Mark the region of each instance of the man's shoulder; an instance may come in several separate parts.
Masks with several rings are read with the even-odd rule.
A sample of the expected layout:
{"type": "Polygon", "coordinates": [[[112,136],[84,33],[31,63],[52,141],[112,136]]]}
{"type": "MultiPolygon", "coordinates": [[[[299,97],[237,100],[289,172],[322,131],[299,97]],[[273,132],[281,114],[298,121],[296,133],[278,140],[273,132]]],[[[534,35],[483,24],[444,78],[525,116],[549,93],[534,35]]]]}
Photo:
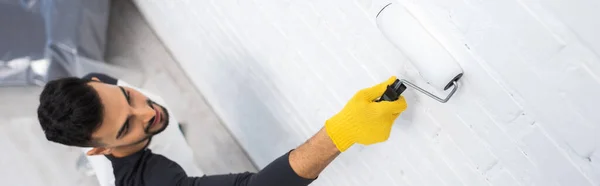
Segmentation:
{"type": "Polygon", "coordinates": [[[145,169],[140,176],[144,181],[145,185],[172,185],[177,182],[177,180],[187,177],[187,175],[183,169],[179,164],[164,156],[159,154],[154,154],[149,149],[147,154],[143,161],[145,169]]]}
{"type": "Polygon", "coordinates": [[[89,80],[93,78],[93,77],[98,78],[101,82],[114,85],[117,85],[118,79],[115,78],[105,74],[101,73],[97,73],[93,72],[95,73],[90,73],[82,77],[82,79],[86,79],[89,80]]]}
{"type": "Polygon", "coordinates": [[[145,149],[129,157],[121,158],[110,158],[114,168],[115,184],[117,186],[160,185],[173,185],[178,178],[186,177],[187,176],[183,170],[178,164],[167,158],[159,154],[153,153],[150,149],[145,149]]]}

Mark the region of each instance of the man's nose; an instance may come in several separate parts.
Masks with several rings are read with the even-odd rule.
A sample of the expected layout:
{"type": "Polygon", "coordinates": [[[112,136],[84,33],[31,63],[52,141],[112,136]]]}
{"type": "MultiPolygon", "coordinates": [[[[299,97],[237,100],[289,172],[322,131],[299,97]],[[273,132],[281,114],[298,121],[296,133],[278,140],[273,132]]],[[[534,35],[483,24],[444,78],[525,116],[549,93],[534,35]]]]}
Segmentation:
{"type": "Polygon", "coordinates": [[[148,106],[144,106],[146,107],[134,109],[134,114],[139,117],[136,117],[143,121],[143,123],[147,123],[148,122],[154,117],[156,113],[155,110],[148,106]]]}

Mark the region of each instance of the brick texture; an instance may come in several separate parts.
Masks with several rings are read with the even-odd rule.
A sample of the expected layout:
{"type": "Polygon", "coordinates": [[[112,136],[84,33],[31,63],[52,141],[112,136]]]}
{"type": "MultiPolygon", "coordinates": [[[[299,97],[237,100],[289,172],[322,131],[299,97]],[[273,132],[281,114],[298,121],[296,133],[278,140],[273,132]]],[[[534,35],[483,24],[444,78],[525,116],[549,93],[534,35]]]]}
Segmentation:
{"type": "MultiPolygon", "coordinates": [[[[333,163],[314,185],[493,185],[497,186],[512,185],[600,185],[600,116],[595,108],[600,102],[600,25],[598,21],[600,2],[589,0],[484,0],[391,0],[406,7],[419,21],[457,60],[465,72],[461,88],[449,103],[441,104],[411,90],[405,93],[410,108],[397,120],[388,142],[368,147],[355,146],[333,163]]],[[[324,121],[341,109],[345,103],[357,90],[374,84],[394,75],[424,84],[412,64],[382,36],[375,24],[375,15],[389,0],[171,0],[135,0],[136,4],[192,80],[258,166],[263,167],[276,157],[302,143],[322,126],[324,121]]]]}

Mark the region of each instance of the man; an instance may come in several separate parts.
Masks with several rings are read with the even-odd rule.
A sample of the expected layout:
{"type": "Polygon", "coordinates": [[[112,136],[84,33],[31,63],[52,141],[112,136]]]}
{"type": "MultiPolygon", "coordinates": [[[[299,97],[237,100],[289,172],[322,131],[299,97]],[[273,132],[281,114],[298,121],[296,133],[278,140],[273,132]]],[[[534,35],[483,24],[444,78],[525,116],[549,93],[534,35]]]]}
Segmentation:
{"type": "Polygon", "coordinates": [[[309,185],[338,155],[356,143],[368,145],[388,140],[393,122],[406,108],[406,103],[403,97],[393,102],[384,101],[374,102],[396,78],[392,77],[379,85],[361,90],[347,103],[343,110],[325,122],[325,126],[305,143],[275,160],[259,172],[196,177],[188,176],[186,166],[191,166],[172,161],[172,157],[153,152],[149,147],[156,143],[178,143],[169,139],[157,139],[166,128],[176,124],[169,122],[170,118],[169,112],[164,106],[160,105],[135,88],[119,85],[118,80],[101,74],[92,74],[82,78],[65,78],[49,82],[45,87],[40,97],[40,105],[38,109],[38,117],[48,140],[70,146],[89,147],[88,155],[104,155],[112,165],[115,185],[120,186],[144,185],[168,186],[172,185],[183,186],[273,186],[277,185],[298,186],[309,185]]]}

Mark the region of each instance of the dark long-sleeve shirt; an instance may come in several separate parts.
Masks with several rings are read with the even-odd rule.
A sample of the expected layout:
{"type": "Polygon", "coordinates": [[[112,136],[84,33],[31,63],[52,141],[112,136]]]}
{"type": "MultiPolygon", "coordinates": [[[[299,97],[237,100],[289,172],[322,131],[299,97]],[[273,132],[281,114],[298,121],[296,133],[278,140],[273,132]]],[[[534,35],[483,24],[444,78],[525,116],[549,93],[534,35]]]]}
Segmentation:
{"type": "Polygon", "coordinates": [[[278,158],[258,173],[251,173],[247,172],[238,174],[230,174],[209,176],[197,177],[188,177],[182,168],[176,163],[161,155],[154,154],[148,148],[131,155],[123,158],[108,157],[112,164],[115,176],[116,186],[215,186],[305,186],[310,184],[313,180],[300,177],[294,172],[289,163],[289,152],[278,158]]]}
{"type": "MultiPolygon", "coordinates": [[[[294,172],[289,163],[289,152],[275,160],[266,167],[257,173],[248,173],[230,174],[196,177],[188,177],[184,170],[175,162],[161,155],[153,153],[150,149],[145,148],[127,157],[119,158],[111,156],[106,156],[111,162],[115,179],[116,186],[302,186],[309,185],[314,179],[306,179],[299,176],[294,172]]],[[[97,73],[93,73],[82,77],[85,79],[97,78],[104,83],[116,85],[118,80],[106,75],[97,73]]]]}

